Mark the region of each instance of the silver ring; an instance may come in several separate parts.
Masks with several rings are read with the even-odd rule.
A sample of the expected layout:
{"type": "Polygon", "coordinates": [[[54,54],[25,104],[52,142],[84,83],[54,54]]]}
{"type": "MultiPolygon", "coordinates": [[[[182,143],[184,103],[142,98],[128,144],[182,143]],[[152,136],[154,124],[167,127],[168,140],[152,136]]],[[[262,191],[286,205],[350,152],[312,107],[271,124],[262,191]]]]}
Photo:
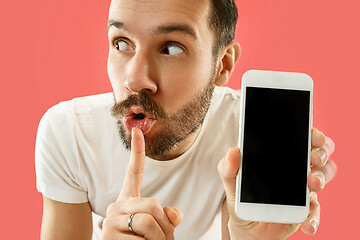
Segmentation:
{"type": "Polygon", "coordinates": [[[128,224],[128,229],[133,233],[135,233],[132,227],[132,222],[133,218],[136,213],[131,214],[129,215],[128,224]]]}

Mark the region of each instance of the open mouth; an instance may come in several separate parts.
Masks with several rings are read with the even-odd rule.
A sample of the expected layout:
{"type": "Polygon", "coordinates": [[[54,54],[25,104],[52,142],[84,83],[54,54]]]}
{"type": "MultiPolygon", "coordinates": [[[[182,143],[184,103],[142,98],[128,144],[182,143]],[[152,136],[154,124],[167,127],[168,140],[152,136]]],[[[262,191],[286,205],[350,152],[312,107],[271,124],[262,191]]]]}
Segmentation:
{"type": "Polygon", "coordinates": [[[131,107],[124,115],[123,119],[123,123],[128,132],[131,132],[132,128],[136,127],[137,128],[138,128],[145,134],[149,132],[155,121],[154,117],[153,117],[149,114],[145,113],[142,108],[136,107],[131,107]]]}
{"type": "Polygon", "coordinates": [[[137,114],[134,114],[133,118],[137,120],[141,120],[145,119],[145,114],[141,113],[137,114]]]}

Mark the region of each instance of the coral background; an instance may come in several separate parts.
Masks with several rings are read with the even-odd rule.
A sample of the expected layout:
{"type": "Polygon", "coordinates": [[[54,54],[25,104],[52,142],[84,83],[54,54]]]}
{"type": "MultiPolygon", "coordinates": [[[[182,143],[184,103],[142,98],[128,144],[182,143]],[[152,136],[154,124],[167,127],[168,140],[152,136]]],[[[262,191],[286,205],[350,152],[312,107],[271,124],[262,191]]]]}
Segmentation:
{"type": "MultiPolygon", "coordinates": [[[[37,192],[35,184],[34,153],[35,138],[38,124],[41,117],[49,107],[61,101],[71,99],[75,97],[111,91],[111,86],[107,77],[106,66],[108,46],[107,39],[107,16],[109,1],[81,0],[45,0],[31,1],[20,0],[16,1],[1,1],[0,6],[0,76],[1,80],[0,109],[1,113],[0,124],[2,158],[0,172],[1,202],[0,207],[1,217],[1,239],[39,239],[42,210],[42,195],[37,192]]],[[[242,56],[228,85],[234,88],[240,88],[240,80],[243,73],[250,69],[261,69],[306,72],[314,78],[314,125],[335,141],[337,149],[331,158],[338,164],[338,173],[335,180],[328,184],[325,191],[319,194],[322,212],[320,227],[315,237],[305,236],[300,230],[289,239],[295,240],[318,239],[355,239],[358,234],[358,216],[360,212],[359,174],[360,164],[358,153],[360,128],[360,111],[359,44],[360,2],[356,0],[305,0],[297,1],[275,0],[237,0],[239,11],[239,19],[236,38],[242,46],[242,56]]]]}

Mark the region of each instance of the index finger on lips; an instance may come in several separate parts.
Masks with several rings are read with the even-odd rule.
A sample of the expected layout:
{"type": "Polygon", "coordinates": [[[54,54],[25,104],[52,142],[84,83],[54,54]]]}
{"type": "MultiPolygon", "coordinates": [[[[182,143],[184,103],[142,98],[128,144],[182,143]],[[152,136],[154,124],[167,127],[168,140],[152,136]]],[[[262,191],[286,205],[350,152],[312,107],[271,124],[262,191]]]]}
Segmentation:
{"type": "Polygon", "coordinates": [[[140,197],[140,192],[143,176],[145,161],[145,143],[144,136],[141,130],[137,128],[132,129],[131,149],[131,153],[129,162],[126,169],[126,173],[121,191],[119,195],[118,200],[123,198],[140,197]]]}
{"type": "Polygon", "coordinates": [[[319,131],[318,133],[314,133],[312,137],[312,144],[313,148],[311,152],[311,163],[315,168],[319,168],[324,166],[332,153],[333,153],[335,149],[335,145],[331,138],[327,137],[321,133],[319,131]],[[322,140],[322,136],[324,137],[322,140]]]}

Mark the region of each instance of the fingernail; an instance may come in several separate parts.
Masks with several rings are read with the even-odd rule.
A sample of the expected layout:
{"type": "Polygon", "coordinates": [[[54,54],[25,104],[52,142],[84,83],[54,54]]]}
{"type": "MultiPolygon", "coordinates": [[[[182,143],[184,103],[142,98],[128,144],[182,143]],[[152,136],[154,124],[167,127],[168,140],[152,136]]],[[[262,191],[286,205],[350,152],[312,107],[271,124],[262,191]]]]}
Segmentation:
{"type": "Polygon", "coordinates": [[[173,210],[176,211],[177,215],[178,216],[180,220],[182,220],[184,215],[182,211],[178,208],[176,207],[172,207],[173,210]]]}
{"type": "Polygon", "coordinates": [[[327,155],[326,151],[322,148],[318,148],[316,151],[316,152],[318,155],[323,165],[325,163],[327,155]]]}
{"type": "Polygon", "coordinates": [[[180,220],[180,217],[177,211],[172,207],[166,207],[173,212],[176,216],[178,221],[180,220]]]}
{"type": "Polygon", "coordinates": [[[317,220],[313,219],[310,221],[311,226],[314,228],[314,232],[315,234],[318,228],[318,224],[317,220]]]}
{"type": "Polygon", "coordinates": [[[134,128],[131,128],[131,134],[133,137],[134,133],[134,128]]]}
{"type": "Polygon", "coordinates": [[[320,181],[320,185],[321,189],[323,189],[325,184],[324,181],[324,180],[320,173],[316,172],[314,172],[313,175],[315,175],[319,180],[320,181]]]}

